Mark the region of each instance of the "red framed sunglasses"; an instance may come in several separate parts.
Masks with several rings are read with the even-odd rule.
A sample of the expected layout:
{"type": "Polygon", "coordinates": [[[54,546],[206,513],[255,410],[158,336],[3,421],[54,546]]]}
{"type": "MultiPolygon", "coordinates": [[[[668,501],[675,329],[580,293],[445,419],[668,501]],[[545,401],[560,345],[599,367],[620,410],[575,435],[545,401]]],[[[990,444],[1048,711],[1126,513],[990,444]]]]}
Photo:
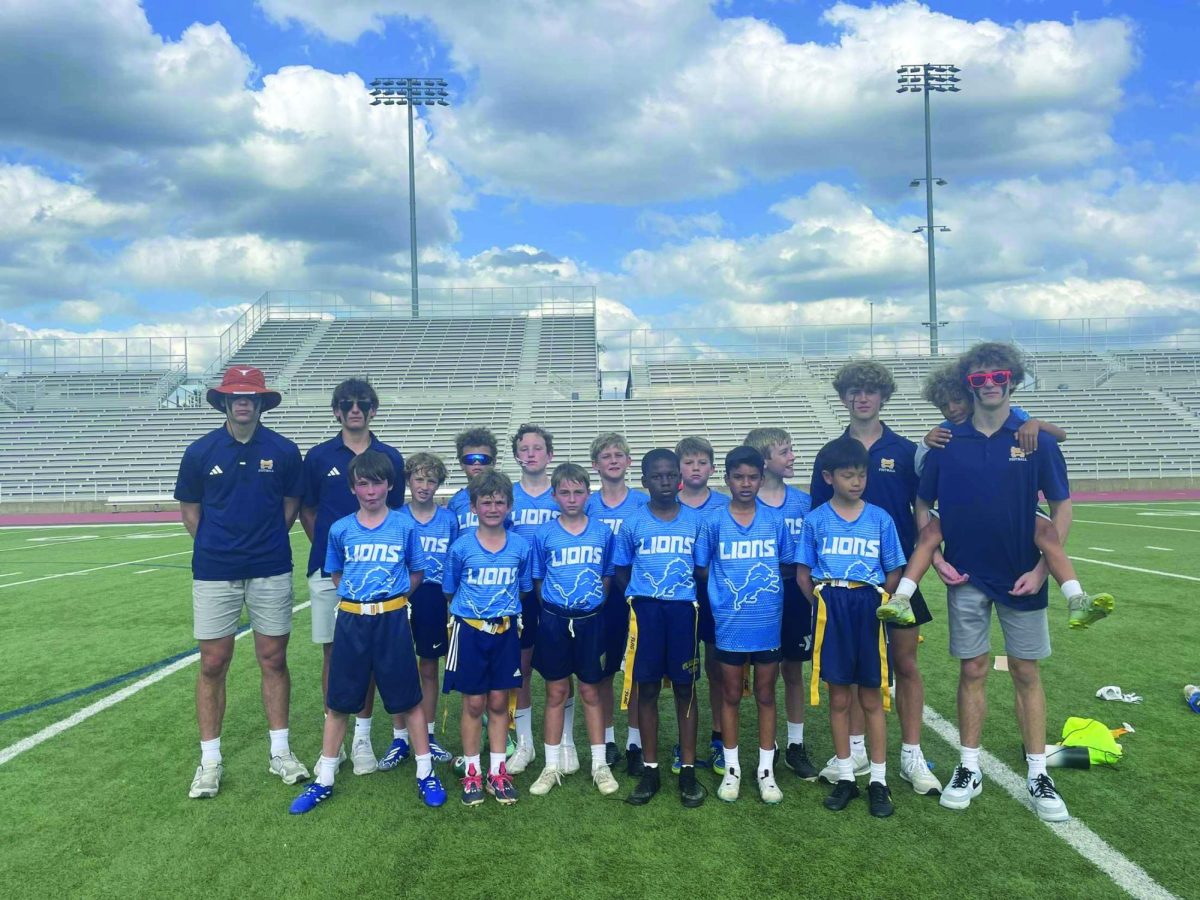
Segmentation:
{"type": "Polygon", "coordinates": [[[1011,370],[1004,369],[987,372],[980,372],[968,374],[966,377],[967,384],[973,388],[980,388],[985,386],[989,381],[996,386],[1003,386],[1010,383],[1012,375],[1011,370]]]}

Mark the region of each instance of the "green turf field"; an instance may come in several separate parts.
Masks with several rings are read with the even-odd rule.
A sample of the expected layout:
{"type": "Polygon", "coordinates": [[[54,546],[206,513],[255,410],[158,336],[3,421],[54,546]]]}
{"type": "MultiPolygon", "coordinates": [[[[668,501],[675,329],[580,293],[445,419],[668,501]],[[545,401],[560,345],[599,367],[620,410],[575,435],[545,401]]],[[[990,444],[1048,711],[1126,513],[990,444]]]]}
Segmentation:
{"type": "MultiPolygon", "coordinates": [[[[5,896],[219,896],[396,895],[441,897],[717,897],[808,896],[1109,897],[1123,894],[1115,882],[991,780],[968,811],[956,814],[912,793],[898,777],[899,733],[892,717],[889,774],[897,812],[890,820],[871,820],[864,798],[839,815],[821,807],[827,787],[800,782],[781,766],[778,776],[786,801],[773,809],[762,805],[748,776],[737,805],[718,802],[712,773],[700,773],[713,793],[700,810],[681,809],[669,772],[660,797],[643,809],[621,803],[633,780],[619,770],[622,792],[604,799],[591,787],[581,711],[575,728],[584,768],[545,798],[523,795],[516,807],[462,808],[448,769],[442,773],[452,798],[444,809],[425,810],[415,794],[411,761],[396,771],[355,778],[345,766],[334,798],[307,817],[286,814],[296,790],[267,774],[267,740],[251,643],[239,640],[231,674],[223,745],[225,773],[220,796],[207,802],[186,799],[197,757],[192,664],[14,756],[22,741],[137,682],[137,678],[19,715],[8,715],[191,650],[190,541],[179,525],[0,529],[0,809],[0,884],[5,896]]],[[[1068,632],[1062,596],[1051,586],[1053,657],[1043,666],[1051,741],[1070,714],[1135,725],[1119,768],[1052,770],[1075,819],[1109,845],[1100,854],[1121,854],[1167,891],[1181,897],[1200,895],[1192,865],[1200,838],[1195,786],[1200,720],[1182,702],[1182,684],[1200,681],[1200,660],[1190,599],[1200,583],[1200,503],[1079,504],[1069,547],[1085,586],[1117,596],[1117,615],[1085,632],[1068,632]],[[1145,696],[1141,705],[1104,703],[1093,695],[1108,683],[1145,696]]],[[[321,744],[320,652],[310,641],[306,608],[296,613],[292,660],[292,746],[310,766],[321,744]]],[[[925,631],[922,659],[929,708],[953,723],[957,665],[945,654],[944,591],[934,578],[924,583],[937,619],[925,631]]],[[[984,746],[1023,778],[1024,767],[1007,674],[992,673],[984,746]]],[[[809,712],[806,740],[819,764],[831,754],[826,708],[809,712]]],[[[958,753],[930,727],[923,736],[926,754],[944,781],[958,753]]],[[[457,703],[452,697],[444,743],[457,753],[457,703]]],[[[375,748],[387,747],[390,725],[380,709],[375,718],[375,748]]],[[[668,753],[674,729],[664,701],[663,755],[668,753]]],[[[292,541],[302,568],[308,544],[297,528],[292,541]]],[[[540,762],[515,781],[523,791],[540,772],[540,762]]],[[[743,705],[743,735],[754,734],[752,707],[743,705]]],[[[301,572],[296,573],[296,604],[308,599],[301,572]]],[[[706,687],[701,685],[702,735],[707,733],[706,687]]]]}

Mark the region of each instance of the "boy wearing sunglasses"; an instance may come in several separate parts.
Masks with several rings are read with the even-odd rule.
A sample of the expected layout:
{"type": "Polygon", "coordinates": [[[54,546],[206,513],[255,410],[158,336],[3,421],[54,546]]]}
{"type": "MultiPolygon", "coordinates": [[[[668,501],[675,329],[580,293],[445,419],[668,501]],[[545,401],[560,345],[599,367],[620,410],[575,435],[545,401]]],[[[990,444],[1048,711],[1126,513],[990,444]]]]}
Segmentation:
{"type": "MultiPolygon", "coordinates": [[[[304,459],[304,492],[299,518],[311,545],[307,573],[311,605],[312,641],[322,646],[322,697],[327,696],[336,609],[339,601],[335,585],[324,568],[330,527],[338,520],[359,511],[359,503],[347,482],[350,462],[368,449],[385,453],[396,472],[404,472],[404,458],[398,450],[380,441],[369,428],[379,408],[378,394],[367,381],[351,377],[337,385],[332,395],[331,410],[341,429],[334,437],[311,448],[304,459]]],[[[371,743],[371,721],[375,691],[369,691],[364,708],[355,719],[351,756],[356,776],[374,772],[379,768],[371,743]]],[[[404,480],[397,478],[387,497],[387,508],[398,509],[405,503],[404,480]]],[[[338,757],[338,765],[346,758],[343,750],[338,757]]]]}
{"type": "MultiPolygon", "coordinates": [[[[963,810],[983,791],[979,758],[990,650],[989,633],[993,608],[999,618],[1015,692],[1017,718],[1027,752],[1027,787],[1036,812],[1045,821],[1066,821],[1070,815],[1045,767],[1045,701],[1038,662],[1050,655],[1045,562],[1035,543],[1035,509],[1040,491],[1046,497],[1060,541],[1067,537],[1072,513],[1065,461],[1054,437],[1041,434],[1037,450],[1027,454],[1016,436],[1022,421],[1011,410],[1012,387],[1025,379],[1021,353],[1009,344],[986,342],[972,347],[958,359],[958,375],[971,393],[974,407],[971,418],[951,428],[953,437],[946,446],[929,452],[918,488],[917,516],[923,525],[936,501],[945,540],[944,558],[956,577],[947,579],[950,654],[960,660],[958,710],[961,759],[941,797],[941,806],[963,810]]],[[[909,581],[898,592],[912,589],[909,581]]]]}
{"type": "MultiPolygon", "coordinates": [[[[487,428],[472,428],[457,434],[456,439],[456,456],[464,474],[469,481],[477,475],[493,469],[496,462],[497,440],[494,434],[487,428]]],[[[477,514],[471,510],[468,488],[464,487],[455,493],[447,503],[447,507],[457,518],[459,532],[460,536],[478,527],[479,522],[477,514]]]]}

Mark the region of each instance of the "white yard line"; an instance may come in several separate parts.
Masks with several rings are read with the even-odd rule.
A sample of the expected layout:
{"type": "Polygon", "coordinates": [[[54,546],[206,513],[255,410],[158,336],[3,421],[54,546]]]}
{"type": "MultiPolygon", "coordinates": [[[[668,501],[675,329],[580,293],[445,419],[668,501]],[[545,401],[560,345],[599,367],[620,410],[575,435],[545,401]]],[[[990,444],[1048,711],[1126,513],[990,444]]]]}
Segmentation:
{"type": "MultiPolygon", "coordinates": [[[[199,653],[195,652],[166,666],[82,709],[5,748],[0,751],[0,765],[83,722],[154,684],[198,661],[199,653]]],[[[311,606],[308,601],[293,607],[293,614],[311,606]]],[[[236,641],[254,632],[250,628],[234,636],[236,641]]]]}
{"type": "Polygon", "coordinates": [[[1173,552],[1173,548],[1169,548],[1150,545],[1145,545],[1145,548],[1148,549],[1160,551],[1173,552]]]}
{"type": "Polygon", "coordinates": [[[1200,582],[1200,577],[1149,569],[1125,565],[1099,560],[1090,559],[1076,556],[1069,556],[1072,560],[1085,562],[1119,569],[1195,582],[1200,582]]]}
{"type": "Polygon", "coordinates": [[[1117,527],[1126,527],[1189,533],[1195,533],[1200,534],[1200,529],[1195,529],[1127,523],[1111,522],[1088,520],[1073,518],[1073,523],[1093,524],[1117,527]]]}
{"type": "MultiPolygon", "coordinates": [[[[1085,859],[1101,870],[1121,889],[1133,897],[1148,900],[1176,900],[1175,896],[1153,880],[1146,871],[1119,852],[1077,818],[1072,818],[1064,823],[1042,823],[1085,859]]],[[[1025,779],[1003,762],[985,750],[980,750],[980,763],[983,774],[1033,814],[1025,779]]],[[[924,709],[924,722],[954,748],[960,748],[957,727],[926,705],[924,709]]]]}
{"type": "Polygon", "coordinates": [[[159,570],[152,568],[148,568],[150,569],[145,569],[136,571],[131,574],[138,575],[154,572],[159,570]]]}
{"type": "Polygon", "coordinates": [[[1087,549],[1100,552],[1109,553],[1116,552],[1113,550],[1108,548],[1096,547],[1090,547],[1087,549]]]}
{"type": "Polygon", "coordinates": [[[0,578],[10,577],[21,574],[21,571],[15,571],[13,572],[0,574],[0,578]]]}
{"type": "Polygon", "coordinates": [[[70,572],[53,574],[16,582],[0,584],[0,590],[7,588],[49,580],[83,574],[157,560],[191,554],[192,550],[185,551],[104,565],[70,572]]]}

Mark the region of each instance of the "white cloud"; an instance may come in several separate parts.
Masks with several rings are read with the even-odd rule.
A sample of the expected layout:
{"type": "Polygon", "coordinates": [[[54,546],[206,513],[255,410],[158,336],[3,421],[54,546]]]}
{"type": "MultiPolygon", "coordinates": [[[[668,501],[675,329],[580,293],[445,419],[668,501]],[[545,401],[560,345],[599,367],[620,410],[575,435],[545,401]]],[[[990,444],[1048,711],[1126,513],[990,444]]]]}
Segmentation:
{"type": "Polygon", "coordinates": [[[98,198],[94,191],[82,186],[59,181],[30,166],[0,163],[0,207],[6,212],[0,220],[0,241],[23,239],[45,239],[106,229],[142,214],[143,210],[138,205],[109,203],[98,198]]]}
{"type": "Polygon", "coordinates": [[[122,273],[138,286],[155,289],[168,288],[217,292],[243,290],[252,286],[260,290],[286,284],[304,268],[305,248],[299,242],[269,242],[254,234],[206,239],[185,238],[166,236],[135,241],[126,250],[119,263],[122,273]]]}
{"type": "Polygon", "coordinates": [[[1200,289],[1150,285],[1131,279],[1111,279],[1091,281],[1080,278],[1068,278],[1058,282],[1006,285],[985,292],[985,300],[988,310],[1013,318],[1073,318],[1195,314],[1200,308],[1200,289]]]}

